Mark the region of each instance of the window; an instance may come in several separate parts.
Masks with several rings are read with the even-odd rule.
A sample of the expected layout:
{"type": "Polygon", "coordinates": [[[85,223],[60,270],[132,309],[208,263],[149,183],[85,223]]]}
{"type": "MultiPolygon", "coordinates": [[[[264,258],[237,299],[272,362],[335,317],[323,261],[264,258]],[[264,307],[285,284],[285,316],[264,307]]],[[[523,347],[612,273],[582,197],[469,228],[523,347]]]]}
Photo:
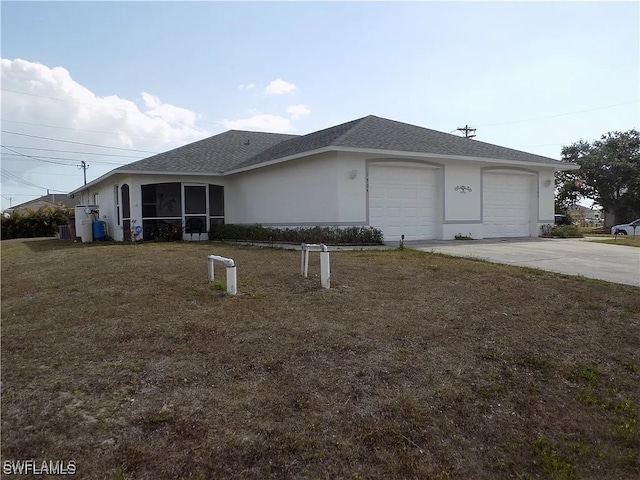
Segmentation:
{"type": "Polygon", "coordinates": [[[181,218],[182,214],[181,207],[181,183],[160,183],[158,184],[142,185],[142,214],[143,218],[181,218]]]}
{"type": "Polygon", "coordinates": [[[99,206],[99,193],[94,193],[93,196],[93,200],[92,204],[95,205],[99,206]]]}
{"type": "Polygon", "coordinates": [[[224,217],[224,187],[216,185],[209,185],[209,213],[211,217],[224,217]]]}
{"type": "Polygon", "coordinates": [[[119,185],[115,185],[114,188],[114,200],[116,216],[116,223],[119,227],[121,225],[120,212],[120,202],[119,189],[119,185]]]}
{"type": "Polygon", "coordinates": [[[141,189],[142,197],[142,212],[143,234],[145,239],[151,240],[155,238],[162,238],[166,239],[171,238],[181,237],[182,225],[182,212],[181,183],[160,183],[154,184],[142,185],[141,189]]]}
{"type": "Polygon", "coordinates": [[[217,225],[224,225],[224,187],[210,184],[209,187],[209,231],[213,231],[217,225]]]}
{"type": "Polygon", "coordinates": [[[126,242],[131,240],[131,231],[130,208],[130,199],[129,188],[128,184],[123,184],[120,190],[121,190],[122,215],[123,227],[123,238],[126,242]]]}

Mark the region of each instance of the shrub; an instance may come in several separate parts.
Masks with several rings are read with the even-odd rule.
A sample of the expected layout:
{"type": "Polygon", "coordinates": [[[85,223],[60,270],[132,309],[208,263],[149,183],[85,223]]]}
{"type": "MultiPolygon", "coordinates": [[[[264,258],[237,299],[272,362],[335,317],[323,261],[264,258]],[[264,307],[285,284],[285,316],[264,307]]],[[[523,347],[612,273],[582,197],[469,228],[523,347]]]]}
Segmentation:
{"type": "Polygon", "coordinates": [[[571,224],[573,225],[543,225],[541,228],[542,232],[541,236],[547,238],[579,238],[583,236],[578,226],[571,224]]]}
{"type": "Polygon", "coordinates": [[[16,211],[3,215],[1,219],[1,239],[23,238],[44,237],[54,236],[57,233],[59,225],[66,225],[70,217],[70,213],[66,208],[57,206],[55,207],[45,206],[37,210],[28,209],[24,212],[16,211]]]}
{"type": "Polygon", "coordinates": [[[266,227],[258,224],[254,225],[238,225],[228,224],[216,226],[209,234],[209,240],[228,240],[262,242],[297,243],[320,243],[365,245],[372,244],[382,244],[383,238],[381,230],[372,227],[356,226],[343,228],[335,227],[322,227],[318,226],[307,228],[283,228],[285,229],[266,227]]]}
{"type": "Polygon", "coordinates": [[[159,242],[171,242],[182,241],[184,229],[182,222],[176,222],[172,223],[166,222],[158,222],[145,228],[144,235],[144,239],[159,242]]]}
{"type": "Polygon", "coordinates": [[[460,233],[455,235],[455,240],[473,240],[471,233],[468,235],[464,235],[460,233]]]}

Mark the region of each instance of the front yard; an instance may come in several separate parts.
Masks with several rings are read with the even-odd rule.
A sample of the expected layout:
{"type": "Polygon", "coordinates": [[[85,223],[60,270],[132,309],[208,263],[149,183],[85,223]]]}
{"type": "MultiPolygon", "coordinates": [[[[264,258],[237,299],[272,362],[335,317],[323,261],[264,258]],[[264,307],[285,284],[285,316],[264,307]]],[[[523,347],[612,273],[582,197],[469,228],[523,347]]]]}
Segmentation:
{"type": "Polygon", "coordinates": [[[205,243],[82,244],[53,240],[11,240],[2,242],[2,459],[75,460],[80,478],[147,479],[180,478],[475,478],[581,478],[620,479],[640,476],[638,408],[640,401],[640,288],[412,251],[360,251],[331,253],[332,289],[320,289],[318,257],[313,255],[308,280],[299,276],[299,252],[205,243]],[[234,258],[238,266],[239,296],[229,296],[207,282],[206,256],[213,253],[234,258]]]}
{"type": "Polygon", "coordinates": [[[595,241],[599,243],[611,244],[638,247],[640,247],[640,234],[635,236],[624,235],[608,236],[604,236],[595,240],[589,240],[591,241],[595,241]]]}

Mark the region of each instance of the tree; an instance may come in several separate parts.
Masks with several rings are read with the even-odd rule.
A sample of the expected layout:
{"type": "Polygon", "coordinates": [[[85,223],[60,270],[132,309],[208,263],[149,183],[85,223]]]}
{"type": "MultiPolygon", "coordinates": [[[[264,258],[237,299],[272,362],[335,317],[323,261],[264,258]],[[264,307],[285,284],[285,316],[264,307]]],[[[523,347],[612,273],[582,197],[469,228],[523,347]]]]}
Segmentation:
{"type": "Polygon", "coordinates": [[[640,133],[633,129],[626,132],[610,132],[591,143],[581,140],[571,145],[562,147],[562,160],[579,165],[579,170],[557,172],[555,180],[556,192],[556,210],[561,211],[576,203],[581,198],[591,199],[603,208],[605,212],[613,212],[617,221],[630,221],[640,216],[640,133]]]}

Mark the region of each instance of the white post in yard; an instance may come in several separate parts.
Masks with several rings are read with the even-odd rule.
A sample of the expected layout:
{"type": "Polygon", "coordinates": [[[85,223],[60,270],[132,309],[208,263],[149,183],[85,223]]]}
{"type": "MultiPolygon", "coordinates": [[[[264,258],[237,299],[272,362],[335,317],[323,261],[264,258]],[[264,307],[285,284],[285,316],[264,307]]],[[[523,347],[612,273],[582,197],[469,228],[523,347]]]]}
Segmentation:
{"type": "Polygon", "coordinates": [[[303,243],[301,247],[301,274],[306,278],[308,275],[308,270],[309,252],[312,250],[320,252],[321,282],[323,288],[330,288],[330,269],[328,248],[323,244],[309,244],[303,243]]]}
{"type": "Polygon", "coordinates": [[[209,282],[215,281],[214,280],[214,260],[210,255],[207,260],[208,260],[208,278],[209,282]]]}
{"type": "Polygon", "coordinates": [[[227,293],[233,295],[237,295],[237,287],[236,266],[227,267],[227,293]]]}
{"type": "Polygon", "coordinates": [[[321,281],[322,288],[330,289],[330,268],[329,251],[321,251],[320,254],[321,281]]]}
{"type": "Polygon", "coordinates": [[[226,273],[227,293],[233,295],[237,295],[237,275],[235,263],[232,259],[215,255],[208,255],[208,271],[209,281],[214,281],[214,262],[219,261],[226,265],[226,273]]]}
{"type": "Polygon", "coordinates": [[[305,255],[304,272],[304,276],[305,278],[308,277],[308,272],[309,254],[309,248],[305,249],[305,255]]]}

